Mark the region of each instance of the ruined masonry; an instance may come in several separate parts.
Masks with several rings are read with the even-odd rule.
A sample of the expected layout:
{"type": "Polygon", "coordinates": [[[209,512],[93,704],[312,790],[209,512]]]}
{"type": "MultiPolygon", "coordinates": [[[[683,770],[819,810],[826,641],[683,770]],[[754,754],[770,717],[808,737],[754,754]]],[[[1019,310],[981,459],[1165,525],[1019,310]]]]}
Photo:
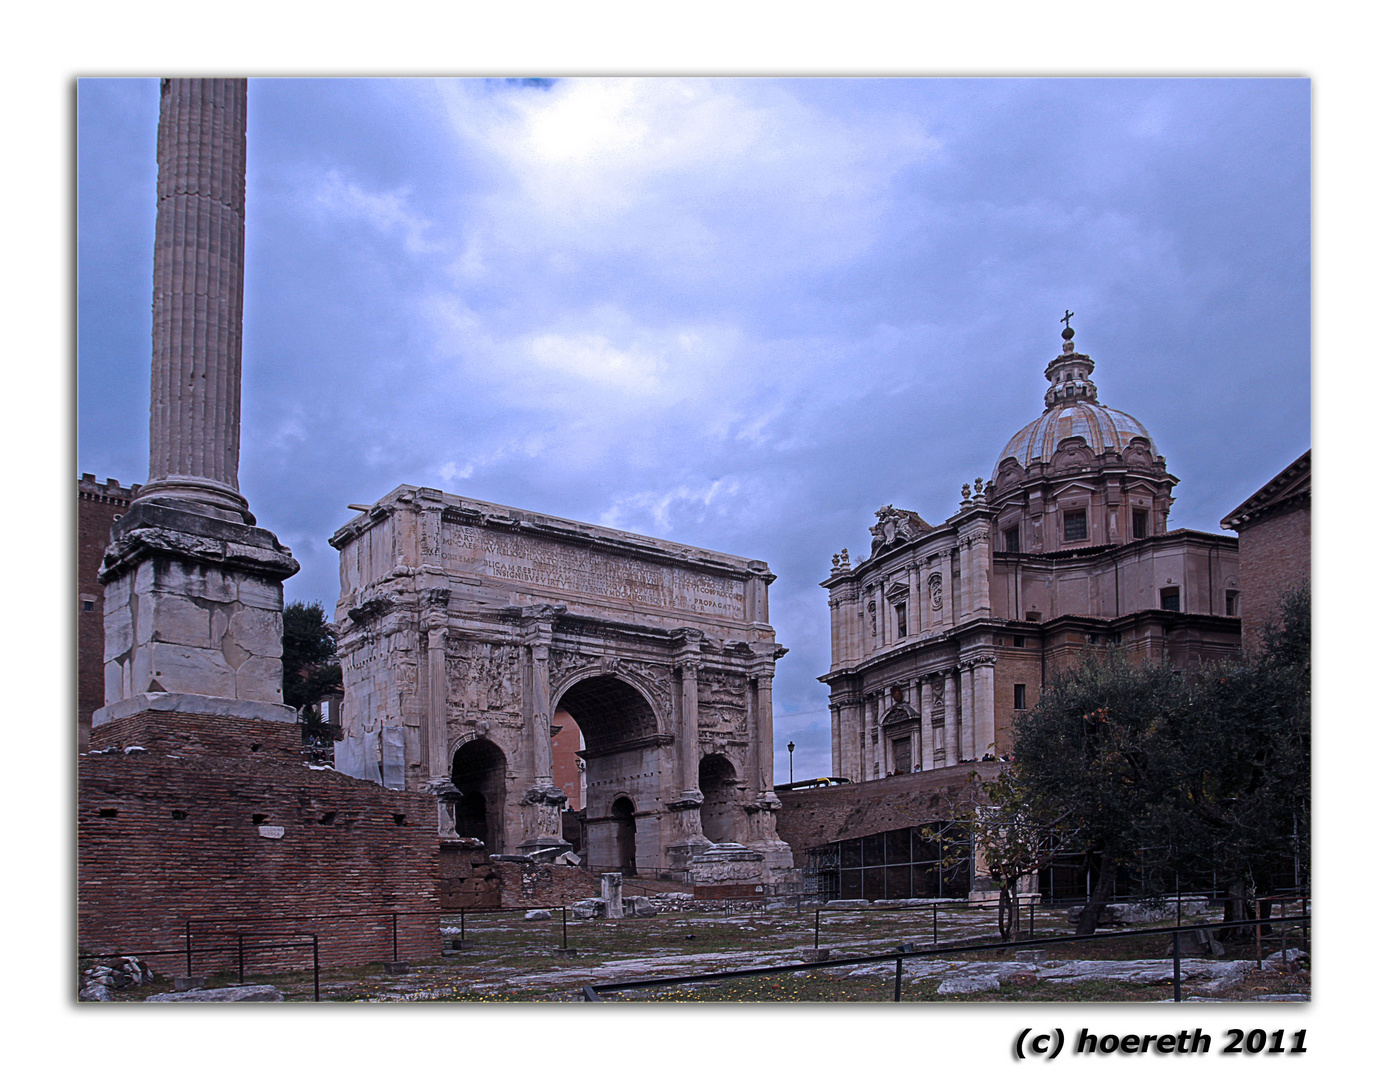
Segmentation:
{"type": "Polygon", "coordinates": [[[154,279],[150,428],[150,477],[114,528],[98,579],[104,584],[105,706],[93,715],[93,727],[152,708],[204,712],[233,708],[241,715],[293,723],[294,713],[281,702],[282,581],[299,570],[298,564],[272,533],[258,528],[238,487],[246,131],[246,80],[163,80],[157,148],[159,164],[154,279]]]}
{"type": "Polygon", "coordinates": [[[477,837],[495,854],[567,851],[560,830],[566,795],[555,786],[550,733],[557,711],[573,716],[582,736],[584,854],[588,869],[648,873],[687,871],[713,895],[753,893],[789,876],[790,851],[775,832],[772,756],[772,681],[780,647],[768,618],[768,587],[774,579],[765,563],[416,487],[400,486],[340,529],[330,541],[341,553],[341,595],[336,612],[344,673],[343,742],[338,744],[338,768],[406,791],[428,791],[438,799],[440,837],[477,837]]]}

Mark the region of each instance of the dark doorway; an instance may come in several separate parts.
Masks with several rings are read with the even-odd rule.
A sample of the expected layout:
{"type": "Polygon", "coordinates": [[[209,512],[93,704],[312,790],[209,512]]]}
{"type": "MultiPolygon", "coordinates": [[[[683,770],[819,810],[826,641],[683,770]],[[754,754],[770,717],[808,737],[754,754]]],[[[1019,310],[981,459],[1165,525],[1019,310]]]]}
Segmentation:
{"type": "Polygon", "coordinates": [[[502,853],[505,843],[503,815],[506,764],[504,754],[496,745],[485,739],[477,739],[463,745],[454,755],[450,779],[461,795],[455,806],[455,829],[460,837],[472,837],[483,841],[491,852],[502,853]]]}
{"type": "Polygon", "coordinates": [[[625,797],[621,797],[614,801],[611,812],[616,826],[616,842],[617,864],[621,872],[635,874],[637,865],[636,854],[636,835],[635,808],[631,800],[625,797]]]}

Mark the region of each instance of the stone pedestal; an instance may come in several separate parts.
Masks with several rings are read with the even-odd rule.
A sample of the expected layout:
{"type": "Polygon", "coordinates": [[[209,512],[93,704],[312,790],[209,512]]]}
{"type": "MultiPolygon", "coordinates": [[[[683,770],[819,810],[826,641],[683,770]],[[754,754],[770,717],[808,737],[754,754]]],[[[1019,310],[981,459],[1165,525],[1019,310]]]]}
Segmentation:
{"type": "Polygon", "coordinates": [[[672,870],[679,871],[691,869],[693,857],[705,851],[713,844],[703,835],[700,811],[704,797],[699,791],[684,791],[680,799],[666,804],[673,813],[672,830],[675,835],[674,842],[666,846],[667,864],[672,870]]]}
{"type": "Polygon", "coordinates": [[[774,797],[766,797],[747,806],[749,818],[749,839],[746,846],[750,849],[758,852],[763,856],[765,866],[768,871],[788,869],[793,865],[793,856],[789,845],[777,836],[775,822],[775,813],[783,805],[774,797]]]}
{"type": "MultiPolygon", "coordinates": [[[[282,706],[283,579],[298,571],[298,563],[269,531],[195,512],[196,504],[170,505],[148,502],[134,504],[117,524],[98,577],[105,586],[105,707],[93,715],[94,726],[110,720],[113,707],[141,696],[171,694],[282,706]]],[[[265,717],[294,721],[293,710],[271,708],[265,717]]]]}
{"type": "Polygon", "coordinates": [[[530,854],[541,849],[561,849],[569,852],[573,847],[562,838],[561,812],[567,803],[567,797],[563,790],[550,784],[533,787],[522,796],[524,839],[518,850],[523,854],[530,854]]]}
{"type": "Polygon", "coordinates": [[[718,843],[692,859],[691,876],[696,899],[711,898],[754,898],[765,894],[766,868],[763,854],[738,843],[718,843]]]}
{"type": "Polygon", "coordinates": [[[606,918],[624,918],[622,890],[623,878],[622,873],[605,873],[600,876],[601,897],[606,910],[606,918]]]}

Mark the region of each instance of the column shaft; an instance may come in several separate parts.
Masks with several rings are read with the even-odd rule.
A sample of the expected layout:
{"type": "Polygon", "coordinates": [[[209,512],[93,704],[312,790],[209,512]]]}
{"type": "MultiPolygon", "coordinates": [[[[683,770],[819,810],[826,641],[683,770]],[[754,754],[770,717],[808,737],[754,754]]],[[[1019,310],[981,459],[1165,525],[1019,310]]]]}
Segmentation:
{"type": "Polygon", "coordinates": [[[757,683],[757,709],[759,721],[758,764],[759,793],[770,793],[773,789],[774,763],[773,759],[774,747],[773,701],[772,694],[772,675],[768,673],[759,677],[757,683]]]}
{"type": "Polygon", "coordinates": [[[975,668],[975,744],[980,755],[986,752],[994,754],[993,744],[995,740],[995,706],[993,681],[994,667],[992,663],[982,663],[975,668]]]}
{"type": "Polygon", "coordinates": [[[430,778],[441,778],[448,773],[447,750],[447,682],[445,648],[446,630],[441,627],[428,630],[428,687],[429,691],[426,736],[428,745],[426,761],[430,778]]]}
{"type": "Polygon", "coordinates": [[[945,765],[950,766],[958,764],[959,760],[956,676],[952,670],[946,673],[944,687],[945,727],[944,737],[945,745],[945,765]]]}
{"type": "Polygon", "coordinates": [[[553,714],[550,710],[548,672],[548,645],[535,644],[529,647],[531,671],[530,684],[531,696],[530,711],[532,715],[533,773],[533,784],[538,787],[548,787],[553,785],[553,745],[550,731],[553,721],[553,714]]]}
{"type": "Polygon", "coordinates": [[[974,672],[972,666],[961,667],[961,733],[962,739],[961,758],[974,761],[977,757],[974,736],[974,672]]]}
{"type": "Polygon", "coordinates": [[[698,667],[692,662],[682,664],[680,675],[681,689],[681,723],[680,738],[683,792],[696,792],[700,790],[699,779],[698,671],[698,667]]]}
{"type": "Polygon", "coordinates": [[[242,336],[247,84],[245,79],[169,79],[162,82],[157,148],[159,166],[154,268],[149,482],[140,497],[184,497],[245,516],[246,501],[238,495],[240,388],[242,336]]]}

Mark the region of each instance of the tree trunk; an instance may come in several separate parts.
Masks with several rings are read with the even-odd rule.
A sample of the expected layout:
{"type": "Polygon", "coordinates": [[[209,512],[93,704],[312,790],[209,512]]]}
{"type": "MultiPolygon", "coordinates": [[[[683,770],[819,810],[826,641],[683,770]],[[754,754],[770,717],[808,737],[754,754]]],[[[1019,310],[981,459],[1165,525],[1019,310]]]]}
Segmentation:
{"type": "Polygon", "coordinates": [[[1017,894],[1017,878],[1001,882],[998,915],[998,925],[1001,941],[1006,942],[1013,941],[1017,934],[1020,918],[1020,910],[1017,894]]]}
{"type": "Polygon", "coordinates": [[[1080,913],[1076,932],[1077,936],[1093,936],[1097,929],[1100,917],[1113,895],[1117,874],[1117,864],[1112,854],[1107,851],[1102,855],[1098,884],[1080,913]]]}
{"type": "MultiPolygon", "coordinates": [[[[1242,877],[1230,885],[1224,907],[1223,922],[1238,922],[1252,919],[1254,915],[1253,906],[1249,898],[1247,881],[1242,877]]],[[[1232,927],[1223,929],[1218,934],[1218,938],[1223,941],[1241,940],[1254,937],[1251,927],[1232,927]]]]}

